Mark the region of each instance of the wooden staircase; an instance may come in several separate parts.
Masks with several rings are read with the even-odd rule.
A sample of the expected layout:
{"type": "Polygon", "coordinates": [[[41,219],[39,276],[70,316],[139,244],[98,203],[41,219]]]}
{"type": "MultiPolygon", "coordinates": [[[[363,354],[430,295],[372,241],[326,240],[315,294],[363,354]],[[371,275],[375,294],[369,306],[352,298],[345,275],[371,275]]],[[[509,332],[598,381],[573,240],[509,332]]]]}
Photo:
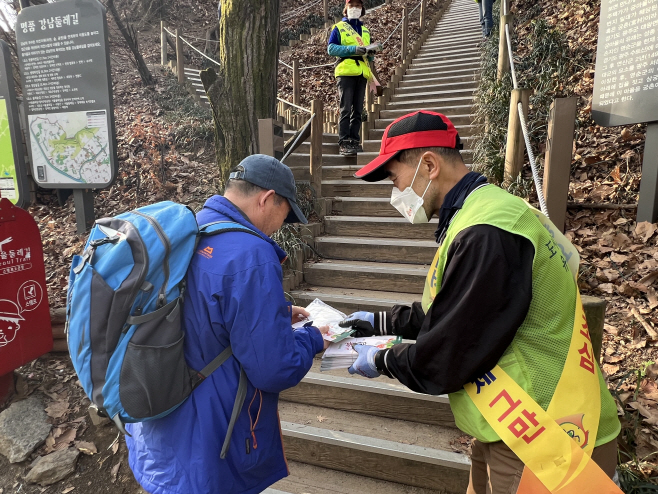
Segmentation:
{"type": "MultiPolygon", "coordinates": [[[[323,259],[304,265],[304,285],[291,293],[297,305],[306,305],[317,297],[344,312],[388,310],[394,304],[409,304],[420,299],[428,268],[437,248],[433,235],[438,220],[422,225],[411,225],[389,204],[392,182],[366,183],[353,177],[354,172],[377,156],[384,129],[396,118],[421,108],[444,113],[453,121],[464,143],[463,155],[467,164],[472,163],[472,136],[476,133],[472,112],[480,55],[478,44],[482,38],[476,3],[471,0],[454,0],[423,46],[364,142],[364,152],[355,157],[339,156],[336,135],[324,134],[322,195],[333,199],[332,213],[324,218],[323,235],[315,239],[315,247],[323,259]]],[[[293,493],[463,493],[467,489],[470,460],[452,446],[462,433],[456,429],[446,396],[428,396],[412,392],[395,381],[383,377],[373,380],[350,375],[344,370],[319,373],[319,359],[300,385],[281,394],[280,411],[286,455],[290,463],[291,476],[274,485],[273,489],[293,493]]],[[[309,146],[306,142],[286,160],[298,180],[309,180],[309,146]]]]}

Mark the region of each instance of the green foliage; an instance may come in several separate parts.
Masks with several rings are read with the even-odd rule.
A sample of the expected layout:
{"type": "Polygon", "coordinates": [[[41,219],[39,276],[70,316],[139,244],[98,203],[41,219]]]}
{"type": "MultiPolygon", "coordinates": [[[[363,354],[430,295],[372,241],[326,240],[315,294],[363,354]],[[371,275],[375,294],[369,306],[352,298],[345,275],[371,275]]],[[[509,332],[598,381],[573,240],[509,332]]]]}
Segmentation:
{"type": "MultiPolygon", "coordinates": [[[[517,26],[529,21],[529,33],[513,47],[515,55],[515,66],[519,87],[535,90],[530,99],[530,108],[528,117],[528,131],[535,154],[547,139],[547,127],[550,105],[555,98],[572,95],[577,75],[590,60],[582,48],[570,48],[564,34],[547,23],[536,8],[522,13],[517,26]]],[[[490,39],[483,46],[481,62],[481,77],[475,111],[477,123],[486,130],[478,136],[474,149],[475,169],[487,175],[494,183],[503,184],[505,152],[509,111],[510,94],[513,87],[511,76],[508,72],[501,80],[497,80],[498,41],[499,37],[499,7],[494,6],[494,29],[490,39]]],[[[505,184],[510,192],[523,197],[532,195],[533,185],[531,180],[521,177],[511,184],[505,184]]]]}

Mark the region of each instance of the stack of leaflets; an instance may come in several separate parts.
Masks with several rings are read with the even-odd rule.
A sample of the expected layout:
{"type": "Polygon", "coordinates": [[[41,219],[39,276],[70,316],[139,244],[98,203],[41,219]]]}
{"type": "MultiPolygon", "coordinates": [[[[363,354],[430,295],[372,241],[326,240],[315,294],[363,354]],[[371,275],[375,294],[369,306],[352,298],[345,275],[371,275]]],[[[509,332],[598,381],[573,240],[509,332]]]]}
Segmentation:
{"type": "Polygon", "coordinates": [[[343,328],[338,325],[348,316],[316,298],[306,308],[310,315],[308,318],[293,325],[293,328],[311,324],[316,327],[329,326],[329,332],[323,335],[323,339],[333,342],[338,342],[350,336],[354,331],[349,328],[343,328]]]}
{"type": "Polygon", "coordinates": [[[352,348],[357,345],[365,345],[374,346],[380,349],[386,349],[401,341],[400,336],[373,336],[375,337],[353,338],[348,338],[344,339],[338,343],[331,344],[322,357],[321,367],[320,371],[326,371],[334,369],[343,369],[348,368],[355,362],[358,357],[357,351],[352,348]]]}

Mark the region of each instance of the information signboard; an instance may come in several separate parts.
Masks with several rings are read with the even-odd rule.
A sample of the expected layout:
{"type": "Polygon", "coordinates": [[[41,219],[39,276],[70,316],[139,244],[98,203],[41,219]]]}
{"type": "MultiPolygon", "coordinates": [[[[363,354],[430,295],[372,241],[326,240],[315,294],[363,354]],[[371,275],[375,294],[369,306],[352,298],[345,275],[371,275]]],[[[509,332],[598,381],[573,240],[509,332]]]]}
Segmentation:
{"type": "Polygon", "coordinates": [[[11,204],[8,199],[4,198],[0,200],[0,377],[51,350],[53,343],[41,237],[37,224],[28,212],[11,204]]]}
{"type": "Polygon", "coordinates": [[[592,110],[592,115],[596,123],[603,126],[615,126],[658,121],[658,2],[654,0],[602,0],[601,7],[592,110]]]}
{"type": "Polygon", "coordinates": [[[30,154],[33,179],[42,187],[91,189],[107,187],[113,182],[117,172],[116,145],[111,85],[110,65],[105,8],[96,0],[64,0],[22,9],[17,18],[16,33],[20,66],[23,79],[23,91],[30,145],[30,154]]]}
{"type": "Polygon", "coordinates": [[[29,201],[29,190],[27,173],[25,165],[22,137],[9,48],[5,42],[0,39],[0,196],[8,199],[14,204],[20,207],[25,207],[29,201]]]}

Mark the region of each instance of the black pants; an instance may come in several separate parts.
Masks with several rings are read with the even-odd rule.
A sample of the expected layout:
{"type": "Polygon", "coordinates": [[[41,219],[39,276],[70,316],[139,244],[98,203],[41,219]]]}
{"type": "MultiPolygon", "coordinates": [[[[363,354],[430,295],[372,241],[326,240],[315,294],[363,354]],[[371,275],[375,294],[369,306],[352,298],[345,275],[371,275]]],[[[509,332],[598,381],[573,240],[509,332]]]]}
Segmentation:
{"type": "Polygon", "coordinates": [[[340,116],[338,129],[339,135],[339,145],[344,141],[351,140],[360,141],[360,132],[362,120],[362,114],[367,83],[367,79],[362,76],[342,76],[337,78],[337,83],[340,102],[340,116]]]}

